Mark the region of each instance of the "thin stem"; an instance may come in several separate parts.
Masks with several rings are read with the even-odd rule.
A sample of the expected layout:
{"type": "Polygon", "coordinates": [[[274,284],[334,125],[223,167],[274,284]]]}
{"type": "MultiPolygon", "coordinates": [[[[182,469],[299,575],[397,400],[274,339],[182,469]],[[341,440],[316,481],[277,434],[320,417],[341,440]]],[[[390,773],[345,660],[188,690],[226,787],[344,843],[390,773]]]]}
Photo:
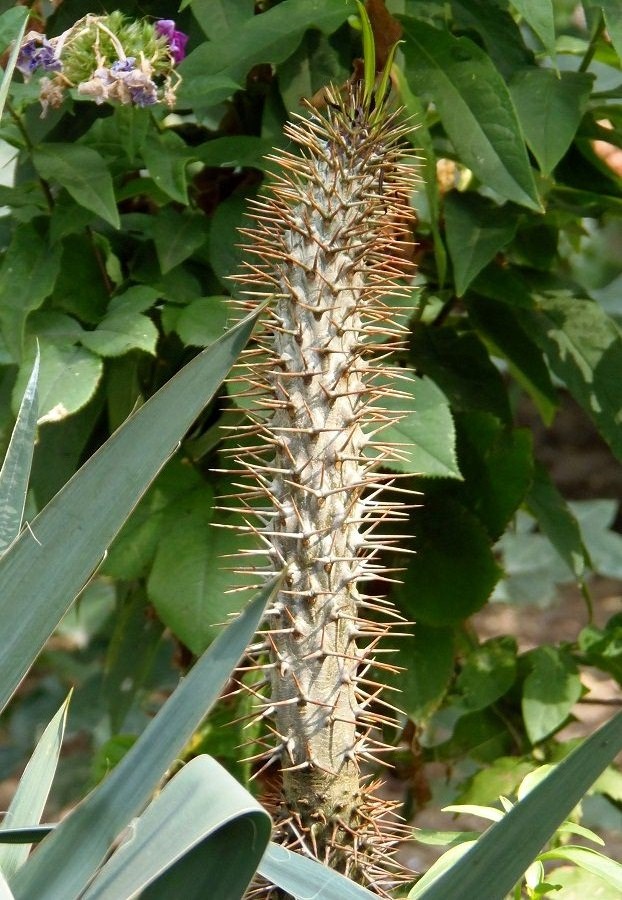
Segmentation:
{"type": "Polygon", "coordinates": [[[588,47],[584,56],[578,69],[579,72],[586,72],[596,52],[598,42],[604,31],[605,27],[604,17],[602,11],[600,11],[597,18],[588,47]]]}
{"type": "MultiPolygon", "coordinates": [[[[14,108],[11,102],[7,98],[6,106],[20,133],[24,141],[26,148],[31,156],[35,148],[25,127],[21,118],[14,108]]],[[[46,200],[49,211],[53,213],[55,202],[50,187],[47,181],[39,175],[37,177],[41,188],[46,200]]]]}

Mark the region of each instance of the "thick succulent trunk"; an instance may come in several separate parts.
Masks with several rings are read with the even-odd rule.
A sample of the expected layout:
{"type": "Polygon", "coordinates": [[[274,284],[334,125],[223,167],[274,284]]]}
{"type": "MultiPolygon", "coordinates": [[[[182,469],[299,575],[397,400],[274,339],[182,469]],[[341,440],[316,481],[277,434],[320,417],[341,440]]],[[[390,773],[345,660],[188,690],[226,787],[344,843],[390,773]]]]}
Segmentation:
{"type": "MultiPolygon", "coordinates": [[[[252,252],[260,258],[246,278],[271,299],[259,346],[249,352],[240,377],[250,381],[257,393],[253,429],[263,442],[239,460],[266,502],[256,527],[270,561],[264,572],[284,572],[283,587],[270,611],[261,651],[268,654],[265,704],[262,712],[275,739],[266,759],[280,758],[283,773],[280,827],[290,845],[303,844],[316,855],[362,881],[382,887],[383,855],[392,841],[375,820],[387,811],[361,779],[358,763],[375,751],[374,729],[383,721],[376,707],[377,684],[369,677],[377,642],[388,631],[385,602],[363,595],[363,583],[383,576],[379,555],[397,536],[374,533],[379,523],[400,520],[400,504],[380,496],[390,477],[378,471],[378,464],[391,458],[391,449],[373,440],[385,421],[379,398],[386,393],[387,366],[374,364],[373,356],[395,345],[396,329],[382,297],[397,290],[398,265],[393,251],[407,207],[405,195],[412,179],[400,167],[397,143],[403,131],[385,113],[370,111],[357,87],[345,98],[327,95],[327,112],[286,126],[287,135],[304,149],[304,156],[278,155],[286,174],[274,183],[271,197],[255,206],[259,225],[249,233],[252,252]],[[376,389],[374,380],[378,373],[385,376],[376,389]]],[[[248,502],[248,515],[259,515],[248,502]]]]}

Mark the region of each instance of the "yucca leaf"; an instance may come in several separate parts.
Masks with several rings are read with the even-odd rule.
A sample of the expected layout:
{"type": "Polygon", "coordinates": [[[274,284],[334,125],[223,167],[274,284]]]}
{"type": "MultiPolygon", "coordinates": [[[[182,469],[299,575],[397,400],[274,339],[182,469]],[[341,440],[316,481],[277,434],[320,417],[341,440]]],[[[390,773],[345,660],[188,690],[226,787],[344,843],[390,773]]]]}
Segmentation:
{"type": "Polygon", "coordinates": [[[10,878],[27,859],[31,848],[31,843],[11,844],[3,842],[3,833],[7,828],[11,829],[37,825],[43,812],[56,770],[62,743],[70,698],[70,694],[44,731],[20,779],[17,789],[7,812],[0,825],[0,869],[6,878],[10,878]]]}
{"type": "Polygon", "coordinates": [[[3,644],[0,659],[0,706],[2,710],[55,627],[102,560],[111,542],[148,486],[175,450],[189,427],[212,397],[248,339],[254,323],[254,317],[248,317],[191,361],[125,422],[75,475],[22,533],[0,561],[0,620],[2,624],[3,644]]]}

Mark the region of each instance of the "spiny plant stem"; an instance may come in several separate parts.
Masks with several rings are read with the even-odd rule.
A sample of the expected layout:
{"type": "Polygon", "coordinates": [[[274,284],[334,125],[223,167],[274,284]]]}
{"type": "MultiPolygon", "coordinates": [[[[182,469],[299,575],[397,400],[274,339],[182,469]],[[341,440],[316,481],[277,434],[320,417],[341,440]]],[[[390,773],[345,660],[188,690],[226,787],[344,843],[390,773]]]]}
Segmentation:
{"type": "Polygon", "coordinates": [[[268,613],[267,627],[255,649],[255,667],[264,671],[264,681],[254,692],[266,691],[259,713],[275,741],[262,755],[266,766],[279,759],[282,769],[282,798],[274,807],[284,843],[310,853],[382,894],[396,882],[391,854],[399,829],[390,807],[361,776],[360,765],[384,749],[378,728],[391,720],[392,706],[380,698],[383,673],[393,667],[377,660],[378,644],[397,617],[386,601],[363,593],[367,581],[389,580],[380,556],[402,538],[389,523],[400,523],[407,513],[390,492],[396,477],[379,472],[379,465],[389,465],[395,449],[381,441],[380,433],[387,423],[381,397],[401,393],[387,384],[391,365],[374,362],[400,344],[401,334],[384,299],[401,291],[397,280],[404,273],[395,250],[409,216],[407,198],[413,183],[412,171],[401,164],[400,140],[406,131],[383,107],[374,109],[361,85],[349,85],[344,96],[328,89],[324,115],[309,107],[309,116],[286,125],[286,134],[304,153],[277,155],[284,174],[274,180],[270,198],[255,203],[257,226],[246,233],[256,262],[249,263],[244,277],[253,287],[252,294],[271,298],[258,344],[246,354],[235,376],[255,395],[251,429],[259,443],[236,460],[255,487],[240,496],[249,524],[265,548],[266,565],[251,569],[264,575],[285,572],[284,587],[268,613]],[[256,497],[263,499],[261,512],[252,504],[256,497]]]}

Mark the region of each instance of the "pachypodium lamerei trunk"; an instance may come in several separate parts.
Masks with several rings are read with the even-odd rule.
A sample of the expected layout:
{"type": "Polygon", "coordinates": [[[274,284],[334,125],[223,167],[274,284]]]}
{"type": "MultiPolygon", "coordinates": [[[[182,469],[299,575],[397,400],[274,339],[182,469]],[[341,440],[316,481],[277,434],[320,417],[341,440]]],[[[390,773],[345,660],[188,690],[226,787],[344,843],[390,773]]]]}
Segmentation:
{"type": "Polygon", "coordinates": [[[363,87],[353,85],[344,94],[328,90],[324,113],[313,110],[286,126],[286,135],[303,150],[301,155],[278,153],[283,174],[273,180],[270,198],[255,203],[256,228],[246,232],[254,258],[244,276],[258,295],[270,298],[257,344],[247,352],[235,377],[251,385],[253,430],[260,442],[237,457],[254,487],[240,495],[251,528],[260,538],[269,562],[248,568],[267,576],[283,571],[283,586],[269,611],[261,642],[254,648],[265,671],[260,712],[275,740],[264,755],[267,761],[281,760],[282,794],[276,818],[283,839],[290,847],[302,846],[323,861],[383,893],[394,881],[390,855],[400,826],[388,824],[394,815],[361,774],[360,764],[382,749],[377,733],[389,704],[377,697],[383,687],[374,671],[391,667],[376,661],[377,646],[397,617],[385,600],[364,593],[364,583],[387,577],[380,555],[402,536],[388,533],[385,524],[402,520],[406,512],[391,492],[395,476],[379,470],[397,451],[382,442],[381,432],[387,420],[381,396],[400,392],[387,386],[388,357],[400,343],[400,333],[385,299],[400,290],[398,281],[404,270],[396,250],[409,217],[407,197],[413,186],[412,169],[402,164],[400,142],[405,130],[393,115],[364,101],[363,87]],[[266,501],[259,511],[254,504],[258,496],[266,501]]]}

